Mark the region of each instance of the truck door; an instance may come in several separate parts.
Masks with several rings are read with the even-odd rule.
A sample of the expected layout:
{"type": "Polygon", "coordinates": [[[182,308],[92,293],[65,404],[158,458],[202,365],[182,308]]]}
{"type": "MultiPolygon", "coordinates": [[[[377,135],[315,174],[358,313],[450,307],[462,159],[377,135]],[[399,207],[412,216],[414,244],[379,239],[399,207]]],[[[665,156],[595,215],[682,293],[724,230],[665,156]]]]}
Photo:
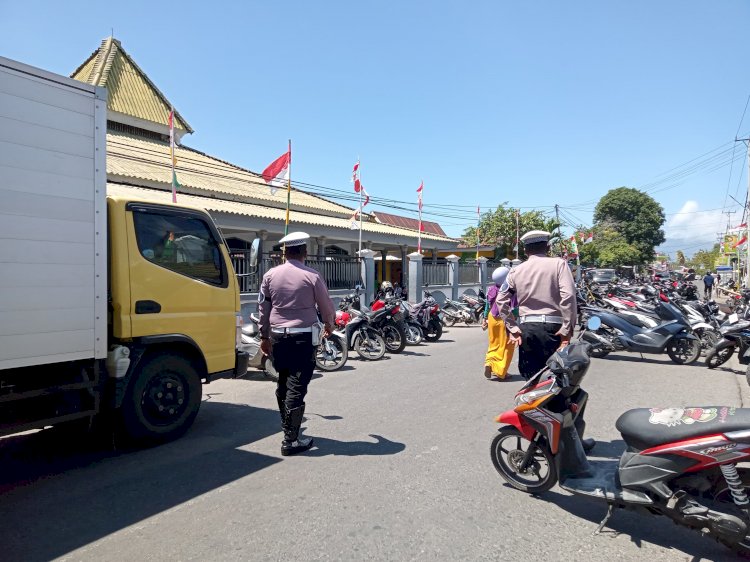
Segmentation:
{"type": "Polygon", "coordinates": [[[235,362],[235,311],[236,303],[235,286],[222,251],[223,241],[210,218],[202,212],[181,208],[131,202],[126,207],[133,219],[128,221],[128,241],[131,299],[130,314],[133,338],[164,334],[179,334],[188,336],[199,346],[206,360],[209,373],[232,369],[235,362]]]}

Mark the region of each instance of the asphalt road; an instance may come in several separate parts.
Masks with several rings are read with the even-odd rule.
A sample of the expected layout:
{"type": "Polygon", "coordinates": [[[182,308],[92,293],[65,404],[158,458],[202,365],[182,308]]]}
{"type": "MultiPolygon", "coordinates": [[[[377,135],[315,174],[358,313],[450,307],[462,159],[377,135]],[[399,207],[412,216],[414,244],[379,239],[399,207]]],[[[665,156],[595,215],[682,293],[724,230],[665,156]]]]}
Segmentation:
{"type": "MultiPolygon", "coordinates": [[[[537,499],[505,486],[489,460],[489,443],[497,429],[494,416],[511,405],[521,379],[489,383],[482,375],[485,334],[477,327],[454,327],[439,342],[417,347],[374,364],[352,359],[343,371],[315,378],[308,397],[306,433],[316,438],[317,448],[302,456],[283,458],[278,454],[281,436],[272,383],[258,378],[217,382],[207,387],[201,412],[191,432],[174,443],[143,451],[117,451],[51,430],[0,441],[0,542],[3,560],[400,560],[636,560],[733,560],[729,550],[665,520],[617,511],[603,535],[592,535],[606,506],[555,488],[537,499]]],[[[744,371],[672,365],[667,358],[621,355],[594,361],[584,384],[591,396],[587,412],[588,434],[598,440],[596,455],[615,459],[624,447],[613,425],[624,409],[643,406],[742,405],[745,390],[744,371]]]]}

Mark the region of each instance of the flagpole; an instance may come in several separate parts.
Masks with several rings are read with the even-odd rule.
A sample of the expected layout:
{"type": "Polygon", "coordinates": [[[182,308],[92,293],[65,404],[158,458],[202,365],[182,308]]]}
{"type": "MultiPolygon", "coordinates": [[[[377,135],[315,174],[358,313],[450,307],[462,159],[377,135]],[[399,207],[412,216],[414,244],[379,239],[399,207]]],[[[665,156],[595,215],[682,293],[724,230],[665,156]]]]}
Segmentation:
{"type": "Polygon", "coordinates": [[[421,182],[421,189],[418,197],[419,201],[418,206],[418,215],[419,219],[418,230],[418,246],[417,251],[421,256],[421,242],[422,220],[422,206],[423,184],[423,179],[421,182]]]}
{"type": "Polygon", "coordinates": [[[284,233],[286,237],[288,234],[290,218],[290,208],[291,186],[291,139],[289,139],[288,146],[289,161],[288,166],[288,174],[287,195],[286,210],[285,225],[285,229],[284,233]]]}
{"type": "Polygon", "coordinates": [[[359,201],[359,232],[358,255],[361,261],[362,241],[362,214],[363,210],[362,205],[362,195],[363,189],[361,179],[361,163],[358,156],[357,178],[360,180],[359,201]]]}

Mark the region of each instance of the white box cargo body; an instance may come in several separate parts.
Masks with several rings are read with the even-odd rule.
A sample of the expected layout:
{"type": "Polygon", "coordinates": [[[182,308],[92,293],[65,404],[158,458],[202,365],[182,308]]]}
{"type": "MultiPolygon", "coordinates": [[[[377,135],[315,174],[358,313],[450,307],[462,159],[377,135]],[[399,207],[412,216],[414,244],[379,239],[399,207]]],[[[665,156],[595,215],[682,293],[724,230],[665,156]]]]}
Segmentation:
{"type": "Polygon", "coordinates": [[[105,90],[0,57],[0,370],[4,369],[84,359],[104,359],[107,352],[106,112],[108,95],[105,90]]]}

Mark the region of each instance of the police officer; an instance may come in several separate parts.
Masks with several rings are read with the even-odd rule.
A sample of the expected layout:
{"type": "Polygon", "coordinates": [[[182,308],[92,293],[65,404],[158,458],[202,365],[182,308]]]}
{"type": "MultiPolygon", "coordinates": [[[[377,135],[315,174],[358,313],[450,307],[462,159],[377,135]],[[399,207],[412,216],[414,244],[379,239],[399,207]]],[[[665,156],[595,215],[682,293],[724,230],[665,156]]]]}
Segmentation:
{"type": "Polygon", "coordinates": [[[307,254],[306,247],[309,235],[303,232],[294,232],[282,238],[280,242],[285,245],[285,263],[270,270],[264,275],[258,297],[260,313],[261,349],[263,353],[270,356],[279,377],[276,393],[284,436],[281,447],[281,454],[286,457],[309,449],[313,443],[313,438],[304,438],[299,434],[305,408],[304,399],[314,370],[316,349],[312,341],[314,326],[318,321],[318,311],[325,325],[324,336],[331,333],[335,317],[335,310],[324,281],[318,272],[304,265],[307,254]]]}
{"type": "Polygon", "coordinates": [[[510,339],[519,347],[519,369],[522,376],[527,379],[544,367],[547,360],[558,349],[567,345],[571,339],[577,318],[575,284],[569,267],[564,259],[547,256],[550,232],[536,230],[525,233],[520,239],[524,244],[528,260],[512,269],[507,279],[507,290],[497,296],[498,309],[510,332],[510,339]],[[511,297],[514,293],[517,297],[519,312],[518,324],[510,310],[511,297]]]}

